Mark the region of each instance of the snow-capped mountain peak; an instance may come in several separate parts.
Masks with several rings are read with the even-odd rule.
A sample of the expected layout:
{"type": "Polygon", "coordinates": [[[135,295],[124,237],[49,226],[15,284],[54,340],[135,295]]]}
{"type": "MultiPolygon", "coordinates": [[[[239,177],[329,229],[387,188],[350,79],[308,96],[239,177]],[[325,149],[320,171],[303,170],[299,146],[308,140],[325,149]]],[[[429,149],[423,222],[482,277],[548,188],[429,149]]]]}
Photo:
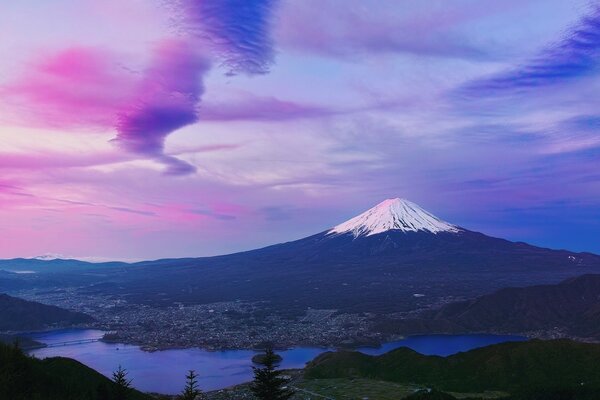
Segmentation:
{"type": "Polygon", "coordinates": [[[34,257],[30,258],[33,260],[48,261],[64,259],[70,258],[60,254],[47,253],[34,257]]]}
{"type": "Polygon", "coordinates": [[[374,207],[359,215],[331,229],[327,234],[339,234],[352,233],[354,237],[365,236],[369,236],[392,230],[399,230],[403,232],[411,232],[424,231],[436,234],[440,232],[460,232],[460,228],[440,219],[426,211],[414,203],[404,199],[395,198],[385,200],[374,207]]]}

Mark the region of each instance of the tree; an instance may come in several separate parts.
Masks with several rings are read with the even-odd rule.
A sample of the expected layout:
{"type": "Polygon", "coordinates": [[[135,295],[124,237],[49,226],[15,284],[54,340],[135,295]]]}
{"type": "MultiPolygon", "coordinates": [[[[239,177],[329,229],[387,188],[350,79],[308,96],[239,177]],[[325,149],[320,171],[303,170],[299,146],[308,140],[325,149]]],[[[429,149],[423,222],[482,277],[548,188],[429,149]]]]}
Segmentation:
{"type": "Polygon", "coordinates": [[[180,400],[193,400],[200,399],[204,398],[202,391],[198,387],[197,375],[194,370],[190,370],[186,376],[186,385],[183,391],[179,397],[180,400]]]}
{"type": "Polygon", "coordinates": [[[119,365],[118,369],[113,373],[113,380],[115,384],[114,395],[115,400],[127,400],[128,397],[131,390],[131,379],[127,379],[127,371],[119,365]]]}
{"type": "Polygon", "coordinates": [[[281,377],[281,372],[276,369],[277,363],[280,359],[274,352],[272,348],[268,347],[265,351],[264,355],[260,360],[261,367],[253,367],[254,375],[254,380],[250,387],[255,396],[261,400],[286,400],[293,396],[294,392],[286,387],[286,379],[281,377]]]}

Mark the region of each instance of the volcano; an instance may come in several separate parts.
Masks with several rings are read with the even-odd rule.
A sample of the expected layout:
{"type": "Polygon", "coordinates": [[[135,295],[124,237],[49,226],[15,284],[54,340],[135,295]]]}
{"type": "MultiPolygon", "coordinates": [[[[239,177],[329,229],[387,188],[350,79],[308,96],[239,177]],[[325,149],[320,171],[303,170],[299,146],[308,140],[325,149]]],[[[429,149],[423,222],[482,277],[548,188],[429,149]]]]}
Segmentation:
{"type": "MultiPolygon", "coordinates": [[[[386,200],[351,219],[320,233],[302,239],[245,252],[213,257],[158,260],[99,268],[103,273],[93,274],[87,266],[85,278],[78,274],[75,282],[73,268],[59,276],[53,276],[49,284],[67,285],[71,280],[86,291],[92,286],[110,294],[126,296],[129,302],[170,305],[176,302],[187,304],[200,304],[230,301],[246,301],[257,302],[287,313],[304,313],[308,308],[333,309],[342,312],[396,313],[437,306],[448,302],[482,295],[501,288],[553,283],[582,274],[600,272],[600,256],[588,253],[575,253],[564,250],[554,250],[488,236],[447,222],[408,200],[394,198],[386,200]]],[[[37,286],[42,285],[44,273],[35,276],[37,286]]]]}
{"type": "Polygon", "coordinates": [[[386,200],[361,214],[323,232],[298,240],[250,251],[215,257],[161,260],[134,264],[129,267],[120,284],[133,300],[146,302],[152,292],[167,293],[163,298],[170,302],[201,303],[236,300],[265,302],[278,309],[304,311],[308,308],[334,309],[345,312],[394,313],[434,306],[447,301],[473,297],[506,287],[558,282],[566,278],[592,272],[600,272],[600,255],[548,249],[492,237],[449,223],[407,200],[395,198],[386,200]]]}

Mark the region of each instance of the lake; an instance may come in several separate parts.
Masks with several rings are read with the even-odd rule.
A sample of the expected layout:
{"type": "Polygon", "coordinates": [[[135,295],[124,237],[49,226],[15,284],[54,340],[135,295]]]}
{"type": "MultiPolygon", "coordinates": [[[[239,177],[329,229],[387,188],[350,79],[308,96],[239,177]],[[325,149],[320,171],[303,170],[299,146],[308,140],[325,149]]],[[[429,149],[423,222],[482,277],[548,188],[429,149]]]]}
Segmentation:
{"type": "MultiPolygon", "coordinates": [[[[199,384],[203,390],[214,390],[252,380],[251,359],[256,352],[251,350],[239,350],[209,351],[197,348],[189,349],[175,349],[153,352],[144,352],[138,346],[90,341],[102,337],[104,332],[97,330],[82,330],[68,329],[28,335],[33,339],[54,347],[50,347],[29,351],[38,358],[58,356],[70,357],[79,361],[109,377],[120,365],[127,370],[134,386],[141,391],[171,394],[180,392],[184,385],[185,375],[192,368],[199,374],[199,384]],[[89,342],[74,344],[58,345],[64,342],[85,341],[89,342]]],[[[508,341],[522,341],[527,339],[519,336],[493,335],[419,335],[384,344],[378,348],[365,347],[356,349],[366,354],[377,355],[401,347],[408,347],[423,354],[445,356],[475,348],[508,341]]],[[[300,368],[320,354],[331,349],[308,347],[299,347],[279,352],[283,359],[280,368],[300,368]]]]}

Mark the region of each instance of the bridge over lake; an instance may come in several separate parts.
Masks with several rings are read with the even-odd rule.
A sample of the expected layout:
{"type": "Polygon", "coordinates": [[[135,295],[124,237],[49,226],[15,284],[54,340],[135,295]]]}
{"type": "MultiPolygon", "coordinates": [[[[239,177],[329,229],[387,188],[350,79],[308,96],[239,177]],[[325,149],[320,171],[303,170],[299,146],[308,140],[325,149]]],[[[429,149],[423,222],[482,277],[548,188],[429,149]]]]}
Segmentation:
{"type": "Polygon", "coordinates": [[[82,344],[86,344],[100,341],[102,338],[100,337],[98,338],[94,338],[75,340],[65,341],[61,342],[57,342],[47,343],[45,347],[49,348],[52,347],[58,347],[74,345],[82,344]]]}

